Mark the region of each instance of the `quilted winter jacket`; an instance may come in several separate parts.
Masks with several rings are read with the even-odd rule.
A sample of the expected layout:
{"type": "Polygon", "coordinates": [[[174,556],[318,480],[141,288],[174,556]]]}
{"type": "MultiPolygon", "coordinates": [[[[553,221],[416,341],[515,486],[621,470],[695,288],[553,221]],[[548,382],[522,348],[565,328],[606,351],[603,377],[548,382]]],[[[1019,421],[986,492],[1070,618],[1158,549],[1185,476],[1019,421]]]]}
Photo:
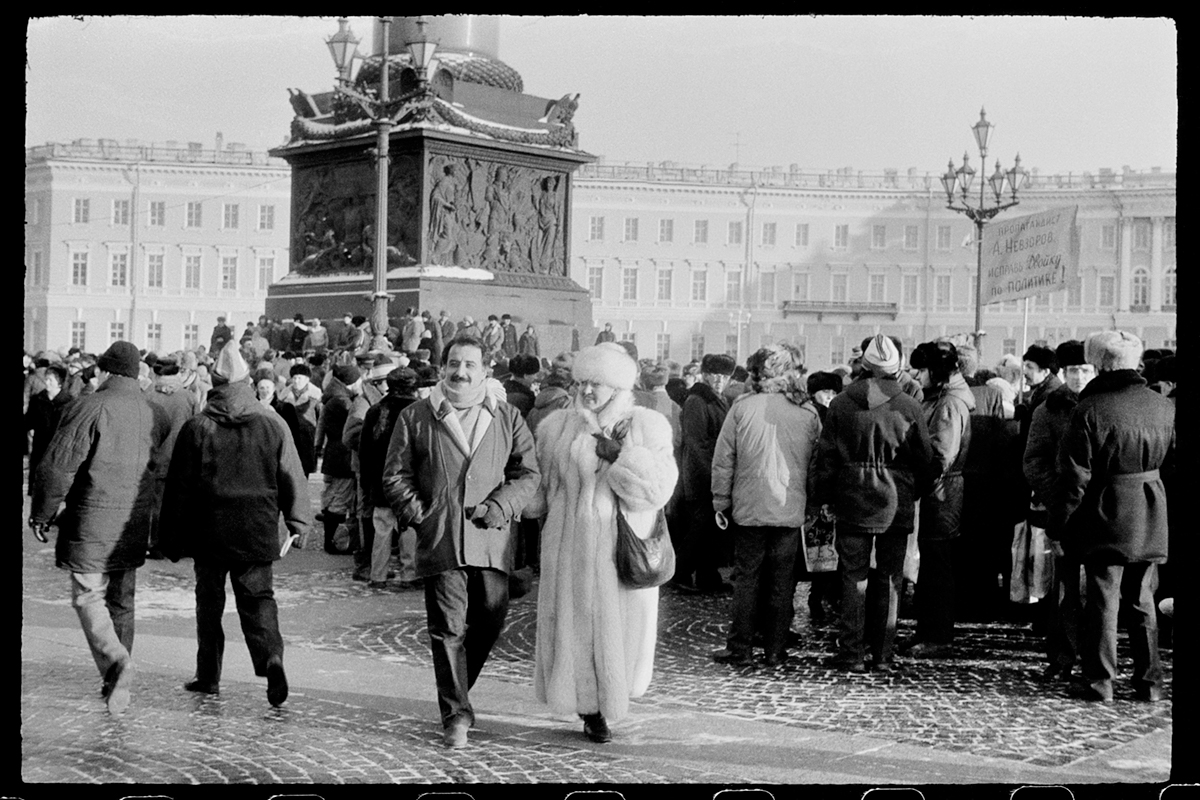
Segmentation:
{"type": "Polygon", "coordinates": [[[970,415],[975,408],[974,397],[962,376],[955,372],[941,389],[926,391],[922,406],[925,413],[933,452],[932,473],[934,480],[930,492],[921,498],[919,537],[923,539],[949,539],[959,535],[964,496],[964,470],[971,439],[970,415]]]}

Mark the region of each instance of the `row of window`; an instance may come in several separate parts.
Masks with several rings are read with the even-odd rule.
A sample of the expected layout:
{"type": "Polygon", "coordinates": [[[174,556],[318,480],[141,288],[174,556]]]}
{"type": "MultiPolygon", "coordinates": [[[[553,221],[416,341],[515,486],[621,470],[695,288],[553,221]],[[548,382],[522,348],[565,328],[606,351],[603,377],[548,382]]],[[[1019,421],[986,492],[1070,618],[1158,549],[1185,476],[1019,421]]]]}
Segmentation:
{"type": "MultiPolygon", "coordinates": [[[[791,275],[793,301],[829,300],[835,302],[847,302],[849,298],[849,274],[831,273],[828,298],[817,298],[810,291],[810,274],[793,271],[791,275]]],[[[1151,284],[1149,272],[1140,267],[1132,272],[1130,306],[1136,309],[1149,307],[1151,284]]],[[[675,270],[670,268],[656,269],[654,302],[670,302],[675,300],[675,270]]],[[[901,275],[900,306],[907,308],[921,308],[919,274],[901,275]]],[[[947,309],[952,305],[953,275],[935,275],[933,285],[933,307],[947,309]]],[[[688,299],[693,302],[707,302],[709,291],[708,269],[690,270],[688,299]]],[[[639,268],[621,267],[621,302],[639,301],[639,268]]],[[[1097,290],[1097,307],[1113,309],[1116,305],[1116,276],[1099,276],[1097,290]]],[[[757,302],[772,305],[777,302],[777,275],[790,273],[762,273],[759,280],[757,302]]],[[[743,302],[743,275],[741,270],[727,270],[725,274],[725,303],[743,302]]],[[[888,275],[868,275],[866,302],[887,302],[888,275]]],[[[594,300],[604,300],[604,266],[588,266],[587,271],[587,287],[594,300]]],[[[1163,276],[1163,305],[1172,310],[1176,304],[1176,270],[1169,266],[1163,276]]],[[[1083,278],[1077,278],[1069,283],[1065,291],[1066,308],[1077,309],[1083,306],[1083,278]]],[[[975,304],[975,276],[968,276],[969,307],[975,304]]],[[[1041,295],[1035,301],[1036,308],[1045,309],[1050,307],[1051,295],[1041,295]]],[[[1006,310],[1017,310],[1017,300],[1003,304],[1006,310]]]]}
{"type": "MultiPolygon", "coordinates": [[[[204,201],[189,201],[183,206],[168,207],[166,201],[149,201],[146,211],[148,227],[166,227],[169,210],[184,208],[183,228],[202,228],[204,218],[204,201]]],[[[131,199],[113,199],[111,203],[111,213],[107,222],[114,226],[129,226],[131,217],[131,199]]],[[[241,212],[239,203],[221,203],[221,228],[227,230],[238,230],[241,226],[241,212]]],[[[73,199],[72,222],[78,224],[86,224],[92,221],[93,210],[90,198],[78,198],[73,199]]],[[[257,230],[270,231],[275,229],[275,206],[271,204],[258,204],[257,230]]],[[[28,210],[30,224],[39,224],[43,215],[42,208],[42,198],[32,198],[28,210]]]]}
{"type": "MultiPolygon", "coordinates": [[[[184,254],[180,266],[180,280],[173,282],[186,290],[200,290],[203,261],[202,254],[184,254]]],[[[129,286],[129,252],[115,251],[109,254],[108,271],[104,285],[115,287],[129,286]]],[[[142,286],[148,289],[163,289],[166,269],[164,254],[148,253],[145,258],[142,286]]],[[[88,251],[72,251],[70,259],[70,286],[87,287],[92,278],[88,251]]],[[[238,254],[223,254],[220,258],[220,289],[237,291],[240,262],[238,254]]],[[[260,255],[256,258],[258,289],[265,291],[275,279],[276,259],[274,255],[260,255]]],[[[29,276],[31,286],[45,287],[49,282],[42,251],[36,250],[31,253],[29,276]]]]}
{"type": "MultiPolygon", "coordinates": [[[[159,352],[163,351],[163,323],[151,322],[144,326],[144,339],[139,345],[148,351],[159,352]]],[[[76,321],[70,322],[70,347],[78,347],[81,351],[90,352],[87,343],[88,326],[87,321],[76,321]]],[[[107,341],[101,344],[97,351],[105,349],[114,342],[126,340],[126,324],[122,322],[108,322],[107,341]]],[[[183,324],[183,350],[195,349],[201,342],[199,324],[183,324]]]]}
{"type": "MultiPolygon", "coordinates": [[[[1133,228],[1133,250],[1150,250],[1152,225],[1149,220],[1136,219],[1133,228]]],[[[886,249],[889,245],[888,225],[871,225],[870,248],[874,250],[886,249]]],[[[920,225],[905,225],[903,229],[902,248],[913,252],[919,248],[920,225]]],[[[744,243],[744,223],[740,220],[727,222],[725,244],[740,245],[744,243]]],[[[775,246],[778,240],[778,222],[766,222],[761,225],[759,243],[764,246],[775,246]]],[[[599,242],[605,239],[605,216],[590,216],[588,241],[599,242]]],[[[936,230],[936,250],[949,251],[953,246],[951,225],[937,225],[936,230]]],[[[675,242],[675,226],[673,218],[659,219],[657,242],[670,243],[675,242]]],[[[624,217],[623,241],[630,242],[640,241],[640,220],[636,217],[624,217]]],[[[847,249],[849,245],[849,224],[835,224],[833,230],[833,249],[847,249]]],[[[692,244],[705,244],[709,243],[709,220],[695,220],[693,224],[692,244]]],[[[1117,225],[1101,225],[1101,249],[1116,249],[1117,225]]],[[[1175,218],[1166,218],[1163,227],[1163,245],[1166,250],[1175,247],[1175,218]]],[[[809,247],[809,223],[797,223],[794,232],[793,246],[809,247]]],[[[960,243],[966,245],[971,235],[960,243]]]]}

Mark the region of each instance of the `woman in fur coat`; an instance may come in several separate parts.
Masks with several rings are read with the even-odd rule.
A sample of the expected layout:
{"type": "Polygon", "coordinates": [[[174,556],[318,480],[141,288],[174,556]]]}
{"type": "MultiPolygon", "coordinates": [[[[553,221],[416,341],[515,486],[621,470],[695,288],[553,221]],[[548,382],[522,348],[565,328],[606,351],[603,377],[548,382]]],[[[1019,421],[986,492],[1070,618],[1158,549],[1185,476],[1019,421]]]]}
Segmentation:
{"type": "Polygon", "coordinates": [[[673,452],[671,427],[664,415],[635,405],[632,391],[639,368],[621,347],[607,343],[582,350],[575,359],[573,373],[578,386],[573,404],[546,417],[538,426],[536,447],[543,478],[538,496],[524,516],[543,516],[534,681],[537,698],[563,714],[577,713],[584,721],[584,734],[595,743],[612,739],[606,722],[626,717],[630,698],[641,696],[650,684],[656,639],[658,588],[630,590],[619,584],[614,559],[617,531],[617,502],[633,530],[642,538],[651,535],[657,515],[671,497],[678,475],[673,452]]]}

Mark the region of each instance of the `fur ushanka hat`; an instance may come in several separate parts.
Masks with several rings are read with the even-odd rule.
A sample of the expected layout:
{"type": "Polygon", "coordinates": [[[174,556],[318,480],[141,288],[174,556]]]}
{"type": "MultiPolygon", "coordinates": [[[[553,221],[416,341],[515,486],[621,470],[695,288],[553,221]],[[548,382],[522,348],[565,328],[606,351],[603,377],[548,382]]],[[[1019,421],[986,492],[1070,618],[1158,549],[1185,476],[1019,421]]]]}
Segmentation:
{"type": "Polygon", "coordinates": [[[1143,352],[1143,345],[1140,339],[1132,333],[1115,330],[1092,333],[1085,342],[1085,352],[1087,361],[1095,366],[1098,371],[1135,370],[1139,367],[1143,352]]]}
{"type": "Polygon", "coordinates": [[[591,381],[612,387],[619,390],[632,390],[638,376],[638,366],[622,346],[609,342],[584,349],[576,354],[572,370],[574,381],[591,381]]]}

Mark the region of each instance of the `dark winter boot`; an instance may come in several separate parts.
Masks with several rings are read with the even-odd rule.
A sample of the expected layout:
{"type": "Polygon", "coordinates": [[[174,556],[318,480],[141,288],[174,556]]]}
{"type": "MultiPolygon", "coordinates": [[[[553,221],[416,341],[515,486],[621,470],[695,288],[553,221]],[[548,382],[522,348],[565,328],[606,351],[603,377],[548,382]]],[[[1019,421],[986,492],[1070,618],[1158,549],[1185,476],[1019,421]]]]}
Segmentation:
{"type": "Polygon", "coordinates": [[[326,511],[322,521],[325,535],[324,548],[327,553],[337,555],[343,555],[343,551],[338,550],[335,545],[334,538],[338,527],[346,518],[342,515],[326,511]]]}

